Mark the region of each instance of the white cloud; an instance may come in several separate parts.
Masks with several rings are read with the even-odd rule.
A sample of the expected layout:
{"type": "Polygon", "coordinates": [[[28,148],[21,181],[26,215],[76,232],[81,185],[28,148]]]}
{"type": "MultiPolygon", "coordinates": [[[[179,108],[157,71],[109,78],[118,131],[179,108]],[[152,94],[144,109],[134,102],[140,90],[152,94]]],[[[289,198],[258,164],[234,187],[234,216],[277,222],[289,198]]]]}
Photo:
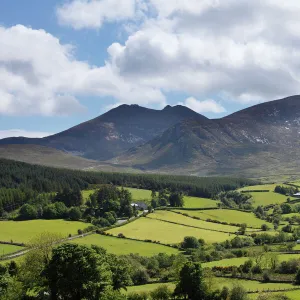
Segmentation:
{"type": "Polygon", "coordinates": [[[226,110],[222,105],[218,103],[214,100],[213,99],[209,99],[201,101],[198,100],[193,97],[188,97],[183,103],[179,103],[179,104],[184,105],[193,110],[199,113],[213,113],[217,114],[226,112],[226,110]]]}
{"type": "Polygon", "coordinates": [[[18,115],[31,114],[54,115],[63,115],[77,113],[85,109],[76,98],[82,96],[96,96],[105,97],[110,96],[116,99],[116,102],[135,103],[146,105],[153,103],[165,103],[165,97],[159,88],[139,84],[120,76],[115,68],[108,63],[99,67],[90,65],[86,62],[76,60],[72,46],[67,44],[61,44],[57,38],[43,30],[36,30],[20,25],[9,28],[0,27],[0,114],[18,115]]]}
{"type": "Polygon", "coordinates": [[[176,91],[194,95],[198,98],[209,98],[209,95],[226,95],[224,102],[228,99],[248,104],[271,100],[285,96],[299,93],[300,69],[300,36],[299,32],[300,24],[299,18],[300,8],[299,1],[292,0],[287,3],[277,0],[250,1],[244,0],[206,0],[202,1],[194,0],[179,1],[175,0],[166,1],[156,0],[149,0],[157,15],[146,20],[142,26],[130,35],[124,44],[114,43],[109,49],[110,61],[123,77],[138,83],[166,91],[176,91]]]}
{"type": "Polygon", "coordinates": [[[48,136],[54,134],[52,133],[47,132],[29,131],[21,129],[11,129],[9,130],[0,130],[0,139],[6,138],[9,137],[23,137],[36,138],[40,138],[48,136]]]}
{"type": "Polygon", "coordinates": [[[133,18],[135,14],[136,5],[135,0],[76,0],[67,3],[57,8],[57,16],[60,23],[66,25],[70,26],[76,29],[91,28],[101,28],[104,22],[111,22],[120,21],[133,18]]]}

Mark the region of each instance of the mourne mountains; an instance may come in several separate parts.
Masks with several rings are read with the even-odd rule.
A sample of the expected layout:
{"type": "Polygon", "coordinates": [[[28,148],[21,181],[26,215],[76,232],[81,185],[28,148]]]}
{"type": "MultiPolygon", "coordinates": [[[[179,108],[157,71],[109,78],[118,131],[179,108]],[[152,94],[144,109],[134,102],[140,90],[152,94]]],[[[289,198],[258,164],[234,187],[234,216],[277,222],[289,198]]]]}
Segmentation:
{"type": "Polygon", "coordinates": [[[220,119],[209,119],[183,106],[166,107],[162,110],[147,109],[136,105],[122,105],[94,119],[57,134],[42,139],[18,138],[8,138],[0,140],[0,157],[41,164],[65,167],[88,169],[99,169],[117,171],[140,171],[195,175],[239,175],[254,177],[291,176],[300,173],[299,167],[300,155],[300,96],[294,96],[284,99],[263,103],[240,111],[220,119]]]}

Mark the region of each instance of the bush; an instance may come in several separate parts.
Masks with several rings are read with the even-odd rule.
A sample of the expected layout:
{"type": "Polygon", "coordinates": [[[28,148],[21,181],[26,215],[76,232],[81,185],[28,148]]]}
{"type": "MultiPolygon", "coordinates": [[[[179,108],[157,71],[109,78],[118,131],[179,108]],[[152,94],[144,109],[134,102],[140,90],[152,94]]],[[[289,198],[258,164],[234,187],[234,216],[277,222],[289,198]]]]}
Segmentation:
{"type": "Polygon", "coordinates": [[[125,235],[123,233],[119,233],[118,236],[118,238],[125,238],[125,235]]]}
{"type": "Polygon", "coordinates": [[[160,286],[155,289],[155,290],[150,293],[152,299],[155,300],[169,300],[172,295],[172,293],[167,286],[163,285],[160,286]]]}
{"type": "Polygon", "coordinates": [[[181,245],[183,249],[198,249],[200,246],[200,244],[196,237],[190,236],[188,236],[184,238],[184,240],[181,245]]]}
{"type": "Polygon", "coordinates": [[[300,270],[299,268],[295,277],[295,283],[296,285],[300,285],[300,270]]]}
{"type": "Polygon", "coordinates": [[[144,269],[137,269],[134,273],[132,277],[132,280],[135,285],[141,285],[145,284],[149,282],[150,278],[146,270],[144,269]]]}
{"type": "Polygon", "coordinates": [[[26,204],[22,206],[19,213],[19,218],[22,220],[29,220],[36,219],[38,214],[37,211],[36,207],[28,204],[26,204]]]}
{"type": "Polygon", "coordinates": [[[264,231],[266,231],[270,228],[265,224],[264,223],[261,227],[261,229],[264,231]]]}
{"type": "Polygon", "coordinates": [[[270,276],[268,272],[266,270],[263,274],[263,282],[266,283],[270,282],[270,276]]]}
{"type": "Polygon", "coordinates": [[[130,300],[145,300],[149,299],[149,297],[148,293],[144,292],[138,293],[135,292],[133,293],[128,294],[127,299],[130,300]]]}
{"type": "Polygon", "coordinates": [[[70,220],[75,221],[81,220],[80,219],[82,215],[80,209],[77,207],[72,207],[69,211],[69,216],[70,220]]]}

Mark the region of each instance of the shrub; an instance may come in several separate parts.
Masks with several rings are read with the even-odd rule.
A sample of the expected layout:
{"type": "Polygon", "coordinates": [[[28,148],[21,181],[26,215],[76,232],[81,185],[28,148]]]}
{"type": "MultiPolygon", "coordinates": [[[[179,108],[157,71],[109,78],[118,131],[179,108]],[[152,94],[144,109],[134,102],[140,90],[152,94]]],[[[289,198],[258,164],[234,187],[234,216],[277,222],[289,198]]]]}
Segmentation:
{"type": "Polygon", "coordinates": [[[200,246],[200,244],[198,240],[197,239],[197,238],[190,236],[188,236],[184,238],[184,240],[181,245],[183,249],[198,249],[200,246]]]}
{"type": "Polygon", "coordinates": [[[152,299],[155,300],[169,300],[172,295],[172,293],[167,286],[163,285],[160,286],[155,289],[155,290],[150,293],[152,299]]]}
{"type": "Polygon", "coordinates": [[[270,277],[269,272],[265,271],[263,274],[263,282],[266,283],[270,282],[270,277]]]}

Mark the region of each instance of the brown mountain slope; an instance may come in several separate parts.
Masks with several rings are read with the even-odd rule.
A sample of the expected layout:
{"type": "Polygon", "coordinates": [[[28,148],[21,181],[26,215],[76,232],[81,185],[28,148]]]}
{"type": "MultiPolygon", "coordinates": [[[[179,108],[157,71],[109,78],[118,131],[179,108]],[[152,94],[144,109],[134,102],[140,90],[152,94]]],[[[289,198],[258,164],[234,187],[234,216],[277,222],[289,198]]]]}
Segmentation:
{"type": "Polygon", "coordinates": [[[104,160],[114,157],[133,147],[147,142],[163,132],[171,126],[185,119],[194,118],[205,122],[206,118],[183,106],[166,107],[162,110],[156,110],[144,108],[137,105],[122,105],[94,119],[57,134],[41,139],[15,138],[9,138],[0,140],[0,144],[35,144],[58,149],[76,155],[91,159],[104,160]]]}
{"type": "Polygon", "coordinates": [[[262,170],[266,172],[283,172],[288,169],[290,173],[296,171],[299,154],[300,120],[300,96],[296,96],[261,104],[236,113],[221,119],[202,122],[195,120],[185,120],[171,127],[160,136],[141,146],[133,148],[116,158],[112,162],[129,165],[147,170],[175,170],[179,172],[205,175],[214,174],[250,174],[254,175],[262,170]]]}

